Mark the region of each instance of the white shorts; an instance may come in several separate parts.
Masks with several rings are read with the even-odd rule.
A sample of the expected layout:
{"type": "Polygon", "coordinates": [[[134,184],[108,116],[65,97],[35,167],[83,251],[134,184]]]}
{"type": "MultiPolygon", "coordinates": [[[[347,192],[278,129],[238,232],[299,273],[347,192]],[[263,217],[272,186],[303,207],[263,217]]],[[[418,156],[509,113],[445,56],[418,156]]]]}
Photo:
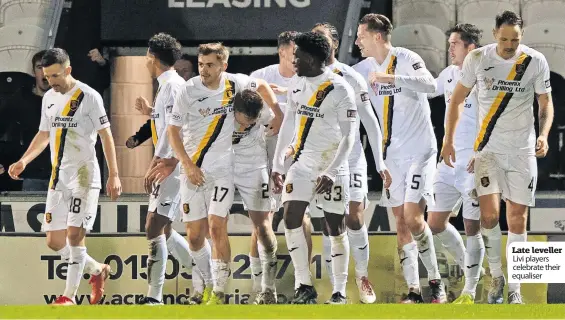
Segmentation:
{"type": "Polygon", "coordinates": [[[476,154],[475,159],[475,195],[479,196],[491,194],[501,194],[501,197],[516,203],[532,207],[535,206],[535,193],[537,181],[537,162],[535,156],[521,155],[496,154],[488,151],[483,151],[476,154]]]}
{"type": "Polygon", "coordinates": [[[94,224],[96,218],[100,189],[81,189],[77,188],[72,190],[67,189],[61,190],[48,190],[46,202],[45,213],[42,226],[42,231],[49,231],[66,230],[68,226],[78,227],[82,227],[87,230],[91,230],[94,224]]]}
{"type": "Polygon", "coordinates": [[[300,173],[296,171],[297,166],[292,166],[287,174],[282,192],[282,202],[293,201],[302,201],[310,203],[315,200],[316,206],[326,212],[338,214],[347,214],[348,212],[350,198],[349,189],[349,175],[338,175],[334,182],[331,193],[321,194],[315,194],[315,190],[317,181],[305,178],[311,174],[305,173],[300,173]]]}
{"type": "Polygon", "coordinates": [[[363,166],[349,167],[350,172],[349,187],[350,197],[350,201],[362,203],[366,201],[368,192],[367,165],[363,166]]]}
{"type": "Polygon", "coordinates": [[[239,192],[243,201],[244,209],[254,211],[265,212],[269,212],[274,208],[273,200],[270,195],[271,193],[268,171],[266,167],[255,170],[244,172],[234,172],[234,183],[239,192]]]}
{"type": "Polygon", "coordinates": [[[174,172],[158,185],[154,185],[150,195],[148,211],[156,213],[162,216],[168,217],[173,222],[178,215],[179,191],[180,183],[178,173],[178,167],[176,172],[174,172]]]}
{"type": "Polygon", "coordinates": [[[436,152],[434,151],[425,155],[417,155],[402,159],[386,159],[385,163],[391,175],[392,183],[389,189],[383,189],[381,198],[380,205],[384,207],[397,207],[409,202],[412,203],[419,203],[423,197],[428,205],[433,204],[433,182],[436,164],[436,152]]]}
{"type": "Polygon", "coordinates": [[[447,166],[444,161],[438,163],[435,175],[433,187],[435,204],[428,205],[428,212],[452,212],[451,216],[457,216],[462,205],[463,207],[463,216],[465,219],[476,220],[480,220],[480,213],[478,201],[470,197],[470,193],[474,187],[474,175],[467,171],[467,165],[474,155],[473,149],[466,149],[457,152],[457,161],[454,168],[447,166]]]}
{"type": "Polygon", "coordinates": [[[206,176],[206,185],[199,188],[191,183],[185,174],[180,174],[180,189],[183,217],[183,222],[190,222],[206,218],[210,213],[222,217],[227,217],[234,200],[234,190],[233,175],[228,175],[218,178],[214,178],[210,176],[206,176]]]}

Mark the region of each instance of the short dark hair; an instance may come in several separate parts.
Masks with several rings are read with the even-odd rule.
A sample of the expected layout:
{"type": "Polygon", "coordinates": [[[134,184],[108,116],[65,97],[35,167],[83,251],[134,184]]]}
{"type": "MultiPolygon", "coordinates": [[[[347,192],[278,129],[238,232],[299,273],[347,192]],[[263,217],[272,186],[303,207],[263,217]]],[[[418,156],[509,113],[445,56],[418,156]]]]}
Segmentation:
{"type": "Polygon", "coordinates": [[[181,54],[181,45],[175,38],[168,34],[164,33],[158,33],[152,37],[148,42],[149,52],[155,56],[162,64],[168,67],[173,66],[178,59],[180,58],[181,54]]]}
{"type": "Polygon", "coordinates": [[[324,22],[320,23],[316,23],[313,28],[314,29],[320,27],[322,27],[328,30],[330,33],[332,40],[338,42],[340,41],[339,37],[339,33],[336,27],[333,25],[327,22],[324,22]]]}
{"type": "Polygon", "coordinates": [[[60,48],[54,48],[46,50],[45,51],[41,60],[41,66],[44,67],[48,67],[55,64],[62,64],[60,65],[68,64],[70,63],[70,59],[68,54],[64,49],[60,48]]]}
{"type": "Polygon", "coordinates": [[[369,31],[378,32],[383,34],[387,36],[391,34],[393,26],[390,20],[385,16],[381,14],[369,13],[362,17],[359,24],[366,24],[369,31]]]}
{"type": "Polygon", "coordinates": [[[256,119],[258,118],[263,107],[263,101],[260,95],[255,91],[245,89],[235,95],[233,104],[234,108],[234,112],[238,112],[243,114],[251,119],[256,119]]]}
{"type": "Polygon", "coordinates": [[[317,33],[313,32],[305,32],[297,36],[295,40],[296,45],[303,51],[311,55],[317,59],[321,62],[327,61],[330,56],[331,52],[331,47],[327,39],[323,36],[317,33]]]}
{"type": "Polygon", "coordinates": [[[41,61],[46,52],[46,50],[41,50],[33,55],[32,60],[32,67],[35,68],[36,63],[41,61]]]}
{"type": "Polygon", "coordinates": [[[190,60],[192,59],[191,55],[190,55],[186,53],[185,53],[181,55],[179,59],[180,60],[192,61],[190,60]]]}
{"type": "Polygon", "coordinates": [[[282,46],[290,45],[294,41],[296,37],[299,33],[296,31],[284,31],[278,35],[277,42],[278,40],[277,47],[278,49],[282,46]]]}
{"type": "Polygon", "coordinates": [[[523,21],[521,17],[517,14],[511,11],[507,10],[496,16],[495,21],[495,25],[497,30],[498,29],[504,24],[510,25],[513,26],[518,26],[522,29],[523,25],[523,21]]]}
{"type": "Polygon", "coordinates": [[[448,37],[453,33],[457,33],[460,35],[461,39],[465,44],[467,46],[474,43],[476,47],[480,47],[480,41],[482,36],[482,32],[476,25],[465,23],[461,23],[463,24],[458,24],[447,31],[446,34],[448,37]]]}

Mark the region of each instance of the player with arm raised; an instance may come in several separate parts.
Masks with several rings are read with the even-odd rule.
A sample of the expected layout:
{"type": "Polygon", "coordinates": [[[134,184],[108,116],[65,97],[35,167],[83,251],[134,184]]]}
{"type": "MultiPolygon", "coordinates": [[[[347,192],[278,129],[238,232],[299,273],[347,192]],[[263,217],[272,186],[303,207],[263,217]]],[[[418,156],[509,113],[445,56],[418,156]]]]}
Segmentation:
{"type": "Polygon", "coordinates": [[[298,78],[288,89],[287,105],[282,129],[277,142],[272,177],[275,184],[275,192],[283,192],[282,198],[284,209],[285,235],[299,285],[291,304],[309,304],[316,303],[317,293],[314,288],[309,267],[308,250],[302,224],[306,208],[316,197],[317,203],[324,212],[330,235],[334,280],[340,286],[332,293],[331,304],[346,304],[345,284],[348,273],[349,247],[344,219],[349,201],[349,167],[347,161],[354,143],[357,114],[353,89],[343,78],[325,67],[331,50],[330,45],[325,37],[313,32],[299,34],[295,40],[296,46],[294,62],[298,78]],[[287,148],[292,142],[294,151],[293,161],[283,183],[282,176],[285,172],[284,160],[287,148]]]}
{"type": "Polygon", "coordinates": [[[180,186],[183,220],[186,224],[190,253],[205,279],[206,283],[203,300],[208,304],[224,304],[224,292],[230,271],[231,255],[227,227],[227,217],[233,201],[234,189],[233,155],[232,140],[234,129],[234,119],[233,104],[235,95],[245,89],[256,90],[273,111],[275,116],[268,128],[277,134],[282,120],[282,114],[273,92],[266,82],[254,79],[242,74],[232,74],[225,72],[229,55],[228,49],[218,42],[199,45],[198,66],[200,75],[189,80],[181,89],[175,100],[173,111],[167,130],[170,143],[177,159],[181,162],[180,186]],[[206,237],[209,229],[212,242],[212,251],[206,237]]]}
{"type": "MultiPolygon", "coordinates": [[[[327,65],[329,69],[343,77],[351,86],[354,90],[357,109],[359,116],[357,120],[355,143],[349,158],[350,184],[350,191],[349,214],[345,217],[350,248],[355,262],[355,270],[356,282],[359,292],[361,303],[373,303],[377,299],[374,290],[368,278],[369,246],[367,227],[364,223],[364,211],[368,203],[367,194],[367,165],[360,137],[360,121],[366,129],[373,153],[376,168],[384,182],[386,189],[390,184],[390,175],[384,164],[382,156],[382,136],[378,122],[371,105],[368,94],[368,87],[362,76],[351,67],[340,62],[335,57],[339,44],[339,35],[336,28],[328,23],[317,23],[312,31],[325,35],[331,46],[331,53],[327,65]]],[[[333,279],[331,251],[331,245],[327,228],[323,229],[323,256],[330,279],[333,284],[333,279]]]]}
{"type": "Polygon", "coordinates": [[[418,252],[428,273],[432,303],[443,303],[447,301],[437,263],[432,232],[424,219],[424,210],[426,205],[433,204],[433,179],[435,170],[437,151],[436,140],[431,121],[429,105],[426,94],[436,91],[436,81],[427,69],[421,57],[414,52],[404,48],[392,46],[390,41],[392,29],[392,24],[388,18],[379,14],[367,14],[361,19],[358,29],[356,43],[365,59],[353,67],[365,78],[371,88],[369,95],[383,130],[383,158],[392,178],[392,183],[389,188],[383,188],[381,205],[392,209],[396,220],[396,224],[400,259],[404,275],[409,287],[409,293],[401,302],[406,303],[423,303],[419,282],[418,261],[418,252]]]}
{"type": "MultiPolygon", "coordinates": [[[[475,156],[474,160],[475,188],[480,207],[481,229],[493,281],[488,296],[488,303],[493,304],[500,304],[504,301],[503,292],[506,281],[502,270],[501,253],[501,232],[499,224],[500,204],[501,196],[506,202],[506,212],[509,230],[508,234],[507,247],[514,242],[527,242],[526,227],[528,207],[535,205],[535,192],[537,180],[537,166],[536,157],[545,157],[548,150],[547,138],[553,121],[553,105],[551,97],[550,71],[546,59],[542,53],[521,44],[523,20],[515,13],[508,10],[496,16],[493,33],[497,42],[472,51],[465,58],[460,79],[453,92],[447,114],[445,137],[441,154],[446,165],[453,167],[459,164],[460,154],[455,147],[454,142],[461,112],[460,106],[474,86],[478,91],[478,118],[479,130],[474,144],[475,156]],[[536,96],[539,106],[539,135],[536,141],[533,111],[533,101],[536,96]]],[[[508,304],[523,304],[519,283],[509,283],[508,304]]]]}
{"type": "Polygon", "coordinates": [[[41,62],[44,74],[52,89],[44,95],[42,105],[42,115],[39,131],[20,160],[9,167],[9,175],[14,179],[18,179],[28,163],[34,159],[49,145],[51,150],[52,170],[42,228],[46,232],[47,246],[61,255],[63,260],[68,262],[66,285],[64,293],[55,300],[54,305],[73,305],[84,270],[91,275],[92,294],[90,300],[90,304],[98,304],[104,292],[104,283],[111,271],[108,265],[98,263],[87,254],[85,243],[86,232],[92,229],[97,213],[97,208],[101,185],[100,170],[95,150],[96,134],[100,136],[109,171],[106,190],[112,200],[116,200],[121,193],[121,185],[119,177],[114,143],[109,123],[100,94],[84,83],[72,78],[69,55],[63,49],[55,48],[46,51],[41,62]]]}
{"type": "MultiPolygon", "coordinates": [[[[464,100],[462,119],[458,127],[454,140],[459,159],[455,168],[448,167],[443,160],[438,163],[434,183],[434,190],[435,204],[428,207],[428,224],[433,232],[465,273],[465,286],[460,296],[454,303],[461,304],[474,304],[476,289],[480,277],[484,255],[484,244],[480,229],[480,214],[478,201],[471,199],[470,193],[474,187],[474,175],[468,171],[468,165],[474,155],[473,146],[477,131],[477,102],[476,89],[464,100]],[[450,216],[457,214],[463,206],[463,218],[467,240],[466,249],[459,231],[449,221],[450,216]]],[[[431,97],[443,95],[445,99],[445,106],[449,106],[452,93],[460,77],[461,69],[464,59],[470,51],[480,46],[481,32],[476,26],[469,24],[459,24],[447,31],[449,46],[449,52],[452,64],[442,71],[438,77],[438,88],[435,93],[427,96],[431,97]]]]}

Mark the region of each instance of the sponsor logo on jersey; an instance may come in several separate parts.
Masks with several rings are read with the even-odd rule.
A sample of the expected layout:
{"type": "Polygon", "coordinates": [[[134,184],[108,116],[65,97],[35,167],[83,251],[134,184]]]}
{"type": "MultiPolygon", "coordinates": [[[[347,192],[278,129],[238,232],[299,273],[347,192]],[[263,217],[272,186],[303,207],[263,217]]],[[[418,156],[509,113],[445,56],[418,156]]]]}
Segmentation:
{"type": "Polygon", "coordinates": [[[70,103],[70,108],[73,112],[74,111],[79,107],[79,101],[77,100],[72,100],[70,103]]]}

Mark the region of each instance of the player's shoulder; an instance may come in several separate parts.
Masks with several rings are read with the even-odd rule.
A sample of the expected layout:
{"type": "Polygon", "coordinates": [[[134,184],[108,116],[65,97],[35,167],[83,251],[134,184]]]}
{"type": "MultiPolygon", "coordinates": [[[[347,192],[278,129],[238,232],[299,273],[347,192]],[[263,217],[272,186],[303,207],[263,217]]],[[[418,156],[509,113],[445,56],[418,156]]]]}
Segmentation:
{"type": "Polygon", "coordinates": [[[333,91],[337,94],[342,95],[346,94],[349,92],[353,92],[353,90],[352,86],[347,80],[344,76],[338,74],[333,72],[331,72],[328,76],[328,77],[327,81],[331,82],[332,88],[333,86],[333,91]]]}
{"type": "Polygon", "coordinates": [[[370,57],[369,57],[360,61],[352,66],[352,69],[359,73],[362,76],[366,76],[372,68],[374,64],[374,58],[370,57]]]}
{"type": "Polygon", "coordinates": [[[544,54],[537,50],[522,44],[521,44],[518,50],[526,54],[527,55],[532,57],[532,60],[546,61],[546,56],[545,58],[544,54]]]}
{"type": "Polygon", "coordinates": [[[254,77],[259,78],[268,77],[268,75],[273,74],[276,70],[278,73],[278,64],[273,64],[256,70],[251,73],[251,76],[254,77]]]}
{"type": "Polygon", "coordinates": [[[423,61],[423,60],[419,54],[414,51],[411,50],[403,47],[394,47],[390,50],[392,50],[391,55],[396,57],[397,61],[423,61]]]}
{"type": "Polygon", "coordinates": [[[437,78],[440,79],[448,79],[452,77],[455,72],[457,72],[457,66],[453,65],[449,65],[441,71],[437,78]]]}
{"type": "Polygon", "coordinates": [[[494,44],[488,44],[478,48],[471,50],[468,54],[469,60],[474,61],[481,61],[486,58],[488,59],[489,57],[492,53],[496,54],[496,43],[492,43],[494,44]]]}
{"type": "Polygon", "coordinates": [[[366,90],[367,85],[363,77],[360,73],[350,66],[342,63],[340,63],[339,68],[341,74],[348,83],[356,90],[360,90],[364,88],[366,90]]]}
{"type": "Polygon", "coordinates": [[[79,81],[76,82],[77,90],[80,90],[84,96],[83,100],[85,98],[91,101],[93,100],[96,101],[102,101],[102,97],[99,92],[94,89],[87,84],[83,82],[79,81]]]}

